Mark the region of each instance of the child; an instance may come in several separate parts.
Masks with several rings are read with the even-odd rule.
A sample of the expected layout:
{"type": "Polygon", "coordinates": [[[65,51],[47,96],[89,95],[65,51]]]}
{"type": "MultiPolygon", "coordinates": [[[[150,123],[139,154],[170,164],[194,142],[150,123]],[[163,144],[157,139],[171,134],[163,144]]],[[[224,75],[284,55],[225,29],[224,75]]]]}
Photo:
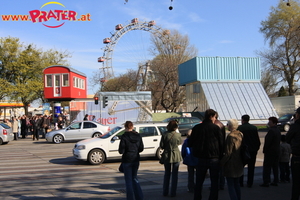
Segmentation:
{"type": "Polygon", "coordinates": [[[290,182],[290,173],[289,164],[290,160],[291,150],[290,144],[286,143],[286,137],[285,135],[281,135],[280,153],[279,159],[280,177],[280,181],[281,183],[290,182]]]}
{"type": "Polygon", "coordinates": [[[189,138],[191,134],[191,130],[189,130],[187,134],[187,137],[183,143],[181,152],[183,159],[183,164],[187,165],[188,173],[188,192],[194,192],[195,183],[195,179],[194,181],[196,167],[198,164],[198,158],[194,157],[192,153],[192,148],[188,147],[187,146],[189,138]]]}

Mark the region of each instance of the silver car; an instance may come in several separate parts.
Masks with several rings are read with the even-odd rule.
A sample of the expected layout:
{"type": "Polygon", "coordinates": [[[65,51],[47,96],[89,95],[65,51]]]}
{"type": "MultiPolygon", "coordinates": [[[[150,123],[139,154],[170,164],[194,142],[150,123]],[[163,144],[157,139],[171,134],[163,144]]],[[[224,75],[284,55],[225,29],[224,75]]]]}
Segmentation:
{"type": "Polygon", "coordinates": [[[95,137],[99,137],[104,134],[110,130],[110,127],[93,121],[79,121],[81,122],[76,122],[63,129],[55,130],[47,133],[45,137],[48,142],[52,142],[58,144],[64,141],[71,140],[81,140],[95,137]]]}
{"type": "Polygon", "coordinates": [[[4,123],[0,123],[0,145],[5,144],[6,144],[14,139],[14,135],[12,131],[11,127],[4,123]]]}

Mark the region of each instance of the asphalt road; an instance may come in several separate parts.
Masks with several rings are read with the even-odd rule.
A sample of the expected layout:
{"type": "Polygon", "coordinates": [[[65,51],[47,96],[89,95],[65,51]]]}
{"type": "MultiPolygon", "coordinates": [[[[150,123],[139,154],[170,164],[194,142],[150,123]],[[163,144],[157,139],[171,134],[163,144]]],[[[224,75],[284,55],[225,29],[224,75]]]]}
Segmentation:
{"type": "MultiPolygon", "coordinates": [[[[91,200],[96,199],[100,200],[109,199],[126,199],[123,174],[117,171],[120,161],[111,161],[96,166],[83,162],[77,161],[72,154],[72,148],[76,142],[68,142],[60,144],[47,143],[43,138],[38,141],[33,141],[29,138],[16,140],[0,147],[0,200],[30,199],[35,200],[50,200],[65,199],[70,200],[89,199],[91,200]]],[[[151,158],[141,160],[138,177],[145,196],[145,200],[157,200],[169,198],[162,196],[162,185],[164,170],[163,166],[159,164],[157,159],[151,158]]],[[[253,188],[242,188],[242,199],[247,200],[249,199],[253,200],[268,199],[277,200],[289,199],[291,184],[281,184],[277,187],[264,188],[258,187],[262,182],[262,168],[263,154],[259,151],[256,166],[255,182],[253,188]]],[[[181,163],[179,171],[179,177],[177,195],[174,199],[193,199],[193,194],[186,192],[187,176],[186,166],[181,163]]],[[[205,181],[203,189],[203,199],[208,199],[209,191],[210,182],[208,177],[205,181]]],[[[226,187],[225,190],[219,192],[219,199],[230,199],[226,187]]],[[[263,146],[263,137],[267,133],[263,130],[260,135],[263,146]]]]}

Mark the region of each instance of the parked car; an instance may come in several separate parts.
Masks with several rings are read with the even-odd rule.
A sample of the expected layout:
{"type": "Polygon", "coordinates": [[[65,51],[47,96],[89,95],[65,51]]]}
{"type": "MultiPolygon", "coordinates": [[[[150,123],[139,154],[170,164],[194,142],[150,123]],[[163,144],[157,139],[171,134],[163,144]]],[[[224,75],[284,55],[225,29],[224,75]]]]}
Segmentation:
{"type": "Polygon", "coordinates": [[[201,122],[203,121],[196,117],[171,117],[166,119],[162,121],[168,123],[170,120],[174,120],[178,121],[179,128],[178,129],[182,136],[183,135],[187,135],[188,131],[193,128],[196,124],[203,123],[201,122]]]}
{"type": "Polygon", "coordinates": [[[5,144],[6,144],[14,139],[14,135],[12,131],[11,127],[4,123],[0,123],[0,145],[5,144]]]}
{"type": "MultiPolygon", "coordinates": [[[[86,161],[94,165],[103,163],[105,160],[114,159],[120,159],[121,155],[118,151],[120,141],[120,137],[125,131],[124,127],[117,126],[107,133],[99,138],[93,138],[80,141],[76,143],[73,149],[73,154],[76,159],[86,161]]],[[[167,129],[167,123],[160,123],[150,122],[148,123],[139,123],[141,124],[134,123],[134,129],[141,135],[144,145],[144,150],[140,153],[141,157],[156,157],[160,158],[162,151],[159,146],[160,144],[161,136],[167,129]]]]}
{"type": "Polygon", "coordinates": [[[81,122],[77,122],[73,123],[67,127],[62,129],[56,130],[46,133],[45,137],[48,142],[52,142],[58,144],[64,141],[71,140],[81,140],[94,137],[99,137],[104,134],[110,130],[110,126],[103,125],[97,122],[91,121],[79,121],[81,122]]]}
{"type": "Polygon", "coordinates": [[[289,130],[290,126],[293,122],[293,115],[295,114],[286,114],[282,116],[278,119],[277,127],[278,125],[278,128],[282,130],[287,132],[289,130]]]}

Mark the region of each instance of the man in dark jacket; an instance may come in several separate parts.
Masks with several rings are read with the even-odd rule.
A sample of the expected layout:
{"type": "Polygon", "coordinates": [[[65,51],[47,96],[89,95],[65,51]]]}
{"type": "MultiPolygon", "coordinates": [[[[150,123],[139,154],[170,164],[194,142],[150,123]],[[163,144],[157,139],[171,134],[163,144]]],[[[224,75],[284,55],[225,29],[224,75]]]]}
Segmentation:
{"type": "Polygon", "coordinates": [[[277,126],[278,120],[276,117],[270,117],[268,122],[269,130],[265,137],[265,140],[263,150],[264,155],[263,170],[263,182],[264,183],[259,186],[265,187],[269,187],[270,183],[274,186],[278,186],[279,178],[278,169],[279,171],[279,161],[280,147],[281,133],[277,126]],[[271,182],[271,177],[270,179],[271,173],[271,169],[273,172],[274,179],[272,183],[271,182]]]}
{"type": "Polygon", "coordinates": [[[291,145],[292,153],[291,163],[292,181],[292,195],[291,200],[298,200],[300,196],[300,147],[300,106],[296,111],[296,116],[295,118],[296,120],[294,124],[292,124],[289,130],[286,135],[286,141],[291,145]]]}
{"type": "MultiPolygon", "coordinates": [[[[256,159],[258,150],[259,150],[261,144],[259,136],[257,127],[251,124],[249,124],[250,116],[246,114],[241,117],[241,123],[243,124],[238,127],[238,130],[243,133],[243,140],[248,147],[251,159],[247,165],[248,165],[247,185],[248,187],[252,187],[253,183],[255,167],[256,159]]],[[[241,176],[240,181],[240,186],[243,187],[244,177],[245,176],[241,176]]]]}
{"type": "Polygon", "coordinates": [[[211,182],[211,187],[209,199],[212,200],[218,200],[218,185],[220,166],[220,160],[223,154],[223,150],[224,140],[219,126],[215,125],[214,123],[216,119],[216,111],[209,109],[205,113],[205,117],[202,123],[195,126],[192,130],[191,136],[188,143],[188,146],[193,148],[193,152],[194,156],[199,158],[199,163],[197,167],[196,174],[196,184],[194,196],[194,200],[198,200],[202,199],[202,188],[205,178],[207,170],[209,169],[211,182]]]}

